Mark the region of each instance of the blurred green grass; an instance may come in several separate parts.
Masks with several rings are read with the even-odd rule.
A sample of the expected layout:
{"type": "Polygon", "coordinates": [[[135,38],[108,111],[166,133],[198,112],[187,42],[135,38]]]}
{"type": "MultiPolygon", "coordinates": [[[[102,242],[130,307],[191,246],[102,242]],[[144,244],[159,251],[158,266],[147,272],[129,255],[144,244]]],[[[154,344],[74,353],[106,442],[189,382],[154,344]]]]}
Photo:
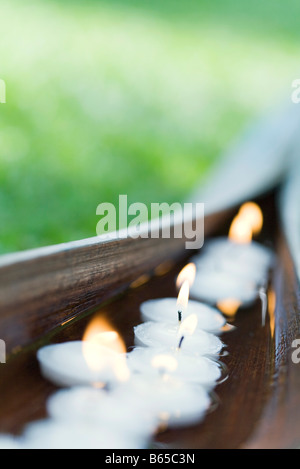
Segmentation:
{"type": "Polygon", "coordinates": [[[96,206],[102,202],[117,202],[119,194],[128,194],[129,202],[181,201],[202,180],[222,152],[249,121],[282,99],[288,99],[292,80],[298,77],[300,28],[299,24],[300,2],[271,0],[244,2],[225,0],[221,2],[197,1],[178,2],[169,0],[145,2],[136,0],[74,1],[1,0],[0,29],[1,33],[0,76],[7,84],[7,103],[0,106],[0,253],[20,250],[92,236],[96,234],[96,206]]]}

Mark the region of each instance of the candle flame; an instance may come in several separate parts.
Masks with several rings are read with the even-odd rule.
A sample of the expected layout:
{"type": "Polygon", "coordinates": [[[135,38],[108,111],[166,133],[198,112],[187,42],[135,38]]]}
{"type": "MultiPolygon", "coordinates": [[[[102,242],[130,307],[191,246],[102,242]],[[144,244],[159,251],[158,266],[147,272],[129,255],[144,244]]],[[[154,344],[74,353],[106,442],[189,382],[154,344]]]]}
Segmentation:
{"type": "Polygon", "coordinates": [[[182,285],[179,292],[178,296],[177,303],[178,308],[185,311],[188,305],[189,295],[189,284],[188,280],[185,280],[182,285]]]}
{"type": "Polygon", "coordinates": [[[227,316],[232,317],[234,317],[238,310],[241,305],[241,301],[233,298],[226,298],[228,299],[224,299],[217,302],[217,306],[219,310],[227,316]]]}
{"type": "Polygon", "coordinates": [[[196,274],[196,267],[194,263],[189,263],[181,270],[177,278],[176,283],[177,288],[181,287],[185,281],[189,281],[188,282],[190,288],[194,282],[194,281],[196,274]]]}
{"type": "Polygon", "coordinates": [[[247,202],[240,207],[239,213],[243,218],[247,219],[248,222],[252,228],[252,233],[255,235],[259,234],[262,228],[263,224],[263,216],[262,212],[260,208],[256,203],[252,202],[247,202]]]}
{"type": "Polygon", "coordinates": [[[235,242],[235,243],[246,244],[250,243],[252,240],[252,229],[251,227],[244,218],[239,215],[237,215],[233,220],[233,221],[230,227],[229,234],[229,239],[235,242]]]}
{"type": "Polygon", "coordinates": [[[101,316],[95,316],[90,322],[87,327],[84,333],[83,337],[83,341],[86,342],[97,344],[101,346],[107,347],[112,350],[118,353],[125,353],[126,349],[123,341],[117,332],[113,330],[113,326],[105,319],[101,316]]]}
{"type": "Polygon", "coordinates": [[[196,314],[191,314],[183,321],[179,328],[178,332],[178,336],[182,337],[188,334],[189,335],[193,335],[193,334],[195,331],[198,323],[198,319],[196,314]]]}
{"type": "Polygon", "coordinates": [[[233,241],[237,243],[246,244],[251,242],[253,235],[257,235],[261,231],[263,224],[263,216],[262,212],[260,208],[256,203],[252,202],[247,202],[241,206],[239,212],[235,218],[234,218],[229,231],[229,238],[233,241]]]}
{"type": "Polygon", "coordinates": [[[172,355],[164,354],[161,354],[157,355],[152,359],[151,364],[153,368],[162,369],[169,372],[173,372],[177,369],[178,365],[178,363],[176,359],[172,355]]]}
{"type": "Polygon", "coordinates": [[[123,381],[129,378],[129,373],[125,357],[126,349],[124,342],[118,333],[119,332],[114,331],[108,321],[101,316],[95,316],[88,325],[84,333],[82,345],[83,355],[87,364],[91,370],[96,372],[108,367],[110,366],[118,380],[123,381]]]}

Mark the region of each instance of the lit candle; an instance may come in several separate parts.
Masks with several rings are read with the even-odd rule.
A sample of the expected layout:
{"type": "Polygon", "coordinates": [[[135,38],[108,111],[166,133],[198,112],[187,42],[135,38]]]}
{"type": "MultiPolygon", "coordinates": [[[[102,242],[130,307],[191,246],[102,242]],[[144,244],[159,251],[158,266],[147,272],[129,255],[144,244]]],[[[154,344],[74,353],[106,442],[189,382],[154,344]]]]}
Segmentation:
{"type": "Polygon", "coordinates": [[[248,244],[238,243],[233,240],[226,238],[213,239],[206,243],[202,254],[193,258],[197,268],[197,274],[202,268],[206,270],[209,269],[223,271],[241,277],[245,280],[255,283],[260,284],[264,281],[266,273],[273,264],[274,256],[272,252],[267,248],[254,241],[248,244]]]}
{"type": "Polygon", "coordinates": [[[142,444],[142,439],[122,431],[118,431],[118,428],[104,427],[106,426],[99,427],[99,424],[86,423],[81,421],[79,422],[60,421],[50,419],[31,423],[25,428],[24,433],[21,439],[23,447],[27,449],[147,449],[147,441],[142,444]]]}
{"type": "Polygon", "coordinates": [[[166,323],[154,322],[146,322],[139,325],[134,328],[135,341],[135,345],[139,346],[156,347],[161,347],[161,346],[174,351],[180,346],[181,349],[187,353],[200,356],[203,355],[210,355],[214,356],[219,354],[223,348],[223,344],[217,336],[199,329],[195,330],[190,329],[191,321],[194,328],[197,327],[197,315],[189,315],[182,323],[180,327],[166,323]]]}
{"type": "MultiPolygon", "coordinates": [[[[141,315],[143,321],[151,321],[167,323],[176,325],[178,308],[178,301],[174,298],[164,298],[160,299],[149,300],[142,303],[140,307],[141,315]]],[[[204,330],[204,331],[217,333],[221,331],[226,322],[224,317],[215,308],[196,301],[190,300],[187,306],[182,314],[182,319],[191,314],[196,314],[198,321],[197,328],[204,330]]]]}
{"type": "Polygon", "coordinates": [[[210,408],[211,400],[206,389],[199,385],[194,385],[175,378],[169,375],[177,368],[177,361],[174,357],[166,355],[161,355],[152,358],[152,366],[158,369],[158,374],[153,375],[146,373],[135,375],[123,386],[123,392],[129,392],[143,399],[148,408],[159,418],[160,422],[163,426],[181,426],[190,425],[200,421],[205,415],[210,408]]]}
{"type": "Polygon", "coordinates": [[[73,387],[75,388],[60,390],[49,398],[47,404],[47,409],[49,416],[59,422],[69,422],[70,425],[83,423],[102,428],[114,429],[119,432],[123,432],[140,441],[139,446],[150,440],[156,429],[158,424],[157,417],[146,408],[144,401],[140,399],[133,393],[127,393],[122,391],[122,387],[110,392],[100,389],[80,387],[73,387]]]}
{"type": "Polygon", "coordinates": [[[118,376],[118,370],[122,368],[120,364],[126,360],[126,348],[118,333],[114,331],[103,330],[101,325],[96,318],[88,328],[82,341],[74,341],[46,346],[42,348],[38,351],[37,356],[43,376],[58,386],[94,385],[103,386],[107,384],[111,384],[123,378],[118,376]]]}
{"type": "Polygon", "coordinates": [[[255,204],[249,203],[242,206],[239,213],[232,222],[229,233],[229,238],[220,238],[214,239],[205,244],[202,254],[193,258],[197,268],[197,274],[194,283],[191,288],[191,297],[214,304],[224,300],[233,299],[243,307],[252,304],[260,295],[260,289],[266,284],[268,277],[268,272],[274,261],[273,253],[268,249],[252,240],[252,235],[257,233],[262,228],[262,214],[260,208],[255,204]]]}
{"type": "MultiPolygon", "coordinates": [[[[205,274],[205,272],[210,272],[226,274],[243,282],[252,285],[254,289],[265,283],[266,275],[269,269],[270,262],[262,258],[256,259],[261,247],[258,243],[251,242],[251,248],[245,246],[241,249],[241,245],[237,245],[226,238],[221,238],[216,240],[212,240],[208,242],[206,247],[201,255],[194,257],[194,261],[197,267],[197,273],[196,282],[198,277],[205,274]],[[251,250],[255,253],[252,257],[251,250]]],[[[266,249],[262,250],[266,255],[266,249]]]]}
{"type": "Polygon", "coordinates": [[[229,298],[233,298],[238,301],[241,306],[246,307],[252,304],[258,299],[258,290],[255,285],[233,276],[226,272],[216,271],[208,271],[204,272],[200,271],[197,275],[195,282],[191,290],[191,295],[192,297],[201,301],[206,301],[213,305],[218,303],[218,302],[229,298]]]}
{"type": "Polygon", "coordinates": [[[189,290],[194,281],[196,273],[196,267],[194,263],[190,263],[181,270],[175,283],[179,290],[178,298],[166,298],[150,300],[143,302],[140,307],[141,315],[143,321],[153,321],[174,324],[180,324],[185,317],[191,314],[196,315],[198,320],[197,328],[210,332],[221,332],[222,328],[225,324],[225,319],[217,310],[198,301],[189,301],[189,290]]]}
{"type": "Polygon", "coordinates": [[[177,362],[177,366],[170,371],[170,375],[187,383],[191,383],[200,384],[206,388],[210,389],[222,381],[227,377],[227,371],[225,365],[218,361],[202,356],[188,355],[177,351],[171,355],[169,349],[159,348],[137,347],[128,354],[128,366],[133,374],[157,376],[160,372],[159,367],[154,367],[153,364],[155,357],[165,356],[171,358],[175,358],[177,362]]]}

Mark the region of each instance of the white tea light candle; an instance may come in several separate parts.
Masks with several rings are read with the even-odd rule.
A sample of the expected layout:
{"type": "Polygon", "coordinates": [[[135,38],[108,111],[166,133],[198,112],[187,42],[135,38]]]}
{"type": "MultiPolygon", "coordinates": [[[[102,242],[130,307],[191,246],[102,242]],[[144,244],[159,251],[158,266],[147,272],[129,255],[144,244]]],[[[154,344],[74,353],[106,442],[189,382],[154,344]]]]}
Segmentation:
{"type": "Polygon", "coordinates": [[[118,431],[118,428],[113,428],[82,422],[73,422],[71,426],[69,421],[60,422],[51,419],[34,422],[28,425],[25,429],[22,439],[23,446],[27,449],[143,449],[147,448],[148,441],[141,443],[141,439],[122,431],[118,431]]]}
{"type": "Polygon", "coordinates": [[[146,374],[154,377],[159,375],[162,371],[158,367],[154,367],[152,362],[155,357],[165,354],[176,359],[177,363],[177,367],[173,370],[169,370],[169,374],[173,377],[188,383],[200,384],[205,387],[210,389],[226,378],[226,369],[224,365],[219,362],[203,356],[196,357],[192,355],[188,355],[179,351],[175,352],[170,355],[170,351],[163,348],[136,347],[135,349],[128,354],[128,365],[132,373],[141,375],[146,374]]]}
{"type": "Polygon", "coordinates": [[[243,280],[226,272],[218,271],[206,271],[204,272],[200,271],[196,276],[195,281],[190,291],[192,297],[201,301],[207,301],[208,303],[215,304],[222,300],[233,298],[239,302],[244,307],[251,305],[256,301],[259,295],[258,290],[254,284],[243,280]]]}
{"type": "Polygon", "coordinates": [[[235,257],[225,258],[223,257],[217,258],[213,255],[203,254],[194,258],[197,268],[198,277],[207,273],[223,274],[235,278],[239,281],[242,281],[251,285],[255,288],[260,285],[264,285],[266,280],[266,271],[265,267],[258,266],[254,264],[245,264],[235,257]]]}
{"type": "MultiPolygon", "coordinates": [[[[139,346],[156,347],[163,347],[172,351],[177,349],[181,337],[178,335],[179,331],[178,325],[172,325],[168,323],[152,322],[146,322],[134,327],[135,345],[139,346]]],[[[217,336],[198,329],[191,335],[187,334],[182,345],[181,350],[184,352],[198,356],[203,355],[210,355],[214,356],[220,353],[223,347],[223,343],[217,336]]]]}
{"type": "Polygon", "coordinates": [[[130,394],[122,391],[122,385],[121,388],[111,392],[99,389],[80,387],[60,390],[49,398],[47,404],[47,409],[49,416],[60,422],[69,422],[70,425],[81,422],[119,431],[123,431],[128,435],[134,435],[137,439],[141,438],[143,442],[150,439],[157,427],[157,418],[146,409],[144,401],[138,398],[134,393],[130,394]]]}
{"type": "Polygon", "coordinates": [[[253,241],[252,236],[261,230],[263,222],[263,215],[258,205],[251,202],[242,205],[238,214],[234,219],[229,230],[229,237],[213,239],[204,245],[201,255],[193,258],[197,268],[197,273],[194,283],[191,287],[191,296],[214,304],[229,300],[235,300],[241,307],[251,305],[260,295],[260,289],[265,287],[268,280],[268,273],[274,262],[274,256],[271,250],[253,241]]]}
{"type": "Polygon", "coordinates": [[[85,357],[83,347],[84,341],[72,341],[64,343],[50,345],[42,348],[38,351],[37,356],[40,366],[41,372],[43,376],[57,386],[63,386],[88,385],[113,383],[118,380],[115,370],[118,365],[124,360],[125,355],[119,354],[108,348],[94,343],[89,345],[89,351],[94,355],[93,362],[97,361],[98,369],[90,367],[85,357]]]}
{"type": "MultiPolygon", "coordinates": [[[[270,249],[254,241],[247,243],[239,243],[227,238],[217,238],[205,243],[202,253],[204,258],[207,256],[212,259],[217,263],[224,262],[224,268],[227,261],[234,261],[243,265],[246,270],[256,268],[265,270],[270,268],[274,261],[274,254],[270,249]]],[[[197,258],[193,258],[198,263],[197,258]]]]}
{"type": "MultiPolygon", "coordinates": [[[[163,298],[159,299],[149,300],[142,303],[140,307],[141,315],[143,321],[149,321],[162,322],[172,324],[177,324],[177,302],[176,298],[163,298]]],[[[182,317],[182,319],[191,314],[195,314],[198,320],[197,329],[201,329],[210,332],[220,332],[226,322],[224,317],[214,308],[197,301],[190,300],[185,313],[182,317]]]]}
{"type": "Polygon", "coordinates": [[[211,402],[208,392],[201,385],[195,386],[173,378],[166,374],[163,376],[154,377],[146,374],[133,376],[123,387],[122,393],[126,391],[142,398],[150,410],[159,418],[160,422],[163,426],[176,427],[191,425],[201,421],[209,409],[211,402]]]}

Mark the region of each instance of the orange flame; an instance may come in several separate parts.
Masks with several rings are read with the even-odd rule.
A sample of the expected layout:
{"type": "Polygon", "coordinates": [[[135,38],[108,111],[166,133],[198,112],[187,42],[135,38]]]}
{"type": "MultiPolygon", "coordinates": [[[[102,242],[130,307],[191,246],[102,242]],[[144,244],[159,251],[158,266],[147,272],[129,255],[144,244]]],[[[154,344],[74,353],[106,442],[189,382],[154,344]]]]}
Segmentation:
{"type": "Polygon", "coordinates": [[[121,381],[128,379],[128,369],[125,357],[126,349],[125,345],[119,334],[116,331],[112,330],[112,327],[107,320],[100,316],[96,316],[90,322],[85,331],[83,338],[82,347],[84,358],[90,369],[96,372],[108,367],[112,368],[117,378],[121,381]]]}
{"type": "Polygon", "coordinates": [[[185,280],[182,285],[179,292],[178,296],[177,303],[178,308],[183,310],[185,311],[188,305],[189,295],[189,284],[188,280],[185,280]]]}
{"type": "Polygon", "coordinates": [[[252,230],[251,228],[245,220],[239,215],[237,215],[234,219],[231,225],[229,232],[229,239],[237,243],[243,244],[247,244],[251,242],[252,240],[252,230]]]}
{"type": "Polygon", "coordinates": [[[250,243],[252,239],[253,234],[257,234],[261,231],[263,224],[263,215],[261,210],[259,206],[253,202],[247,202],[241,206],[239,212],[235,218],[234,218],[229,231],[229,237],[232,241],[243,244],[250,243]]]}
{"type": "Polygon", "coordinates": [[[177,278],[176,283],[177,288],[181,287],[185,281],[189,281],[188,282],[190,288],[194,282],[194,281],[196,274],[196,267],[194,263],[189,263],[181,270],[177,278]]]}
{"type": "Polygon", "coordinates": [[[252,229],[252,233],[255,235],[259,234],[262,228],[263,224],[263,216],[262,212],[260,208],[256,203],[252,202],[247,202],[240,207],[239,213],[250,225],[252,229]]]}
{"type": "Polygon", "coordinates": [[[112,326],[110,324],[103,316],[98,315],[93,318],[88,325],[84,333],[83,341],[100,345],[108,348],[118,353],[125,353],[126,349],[124,343],[117,332],[113,330],[112,326]]]}

